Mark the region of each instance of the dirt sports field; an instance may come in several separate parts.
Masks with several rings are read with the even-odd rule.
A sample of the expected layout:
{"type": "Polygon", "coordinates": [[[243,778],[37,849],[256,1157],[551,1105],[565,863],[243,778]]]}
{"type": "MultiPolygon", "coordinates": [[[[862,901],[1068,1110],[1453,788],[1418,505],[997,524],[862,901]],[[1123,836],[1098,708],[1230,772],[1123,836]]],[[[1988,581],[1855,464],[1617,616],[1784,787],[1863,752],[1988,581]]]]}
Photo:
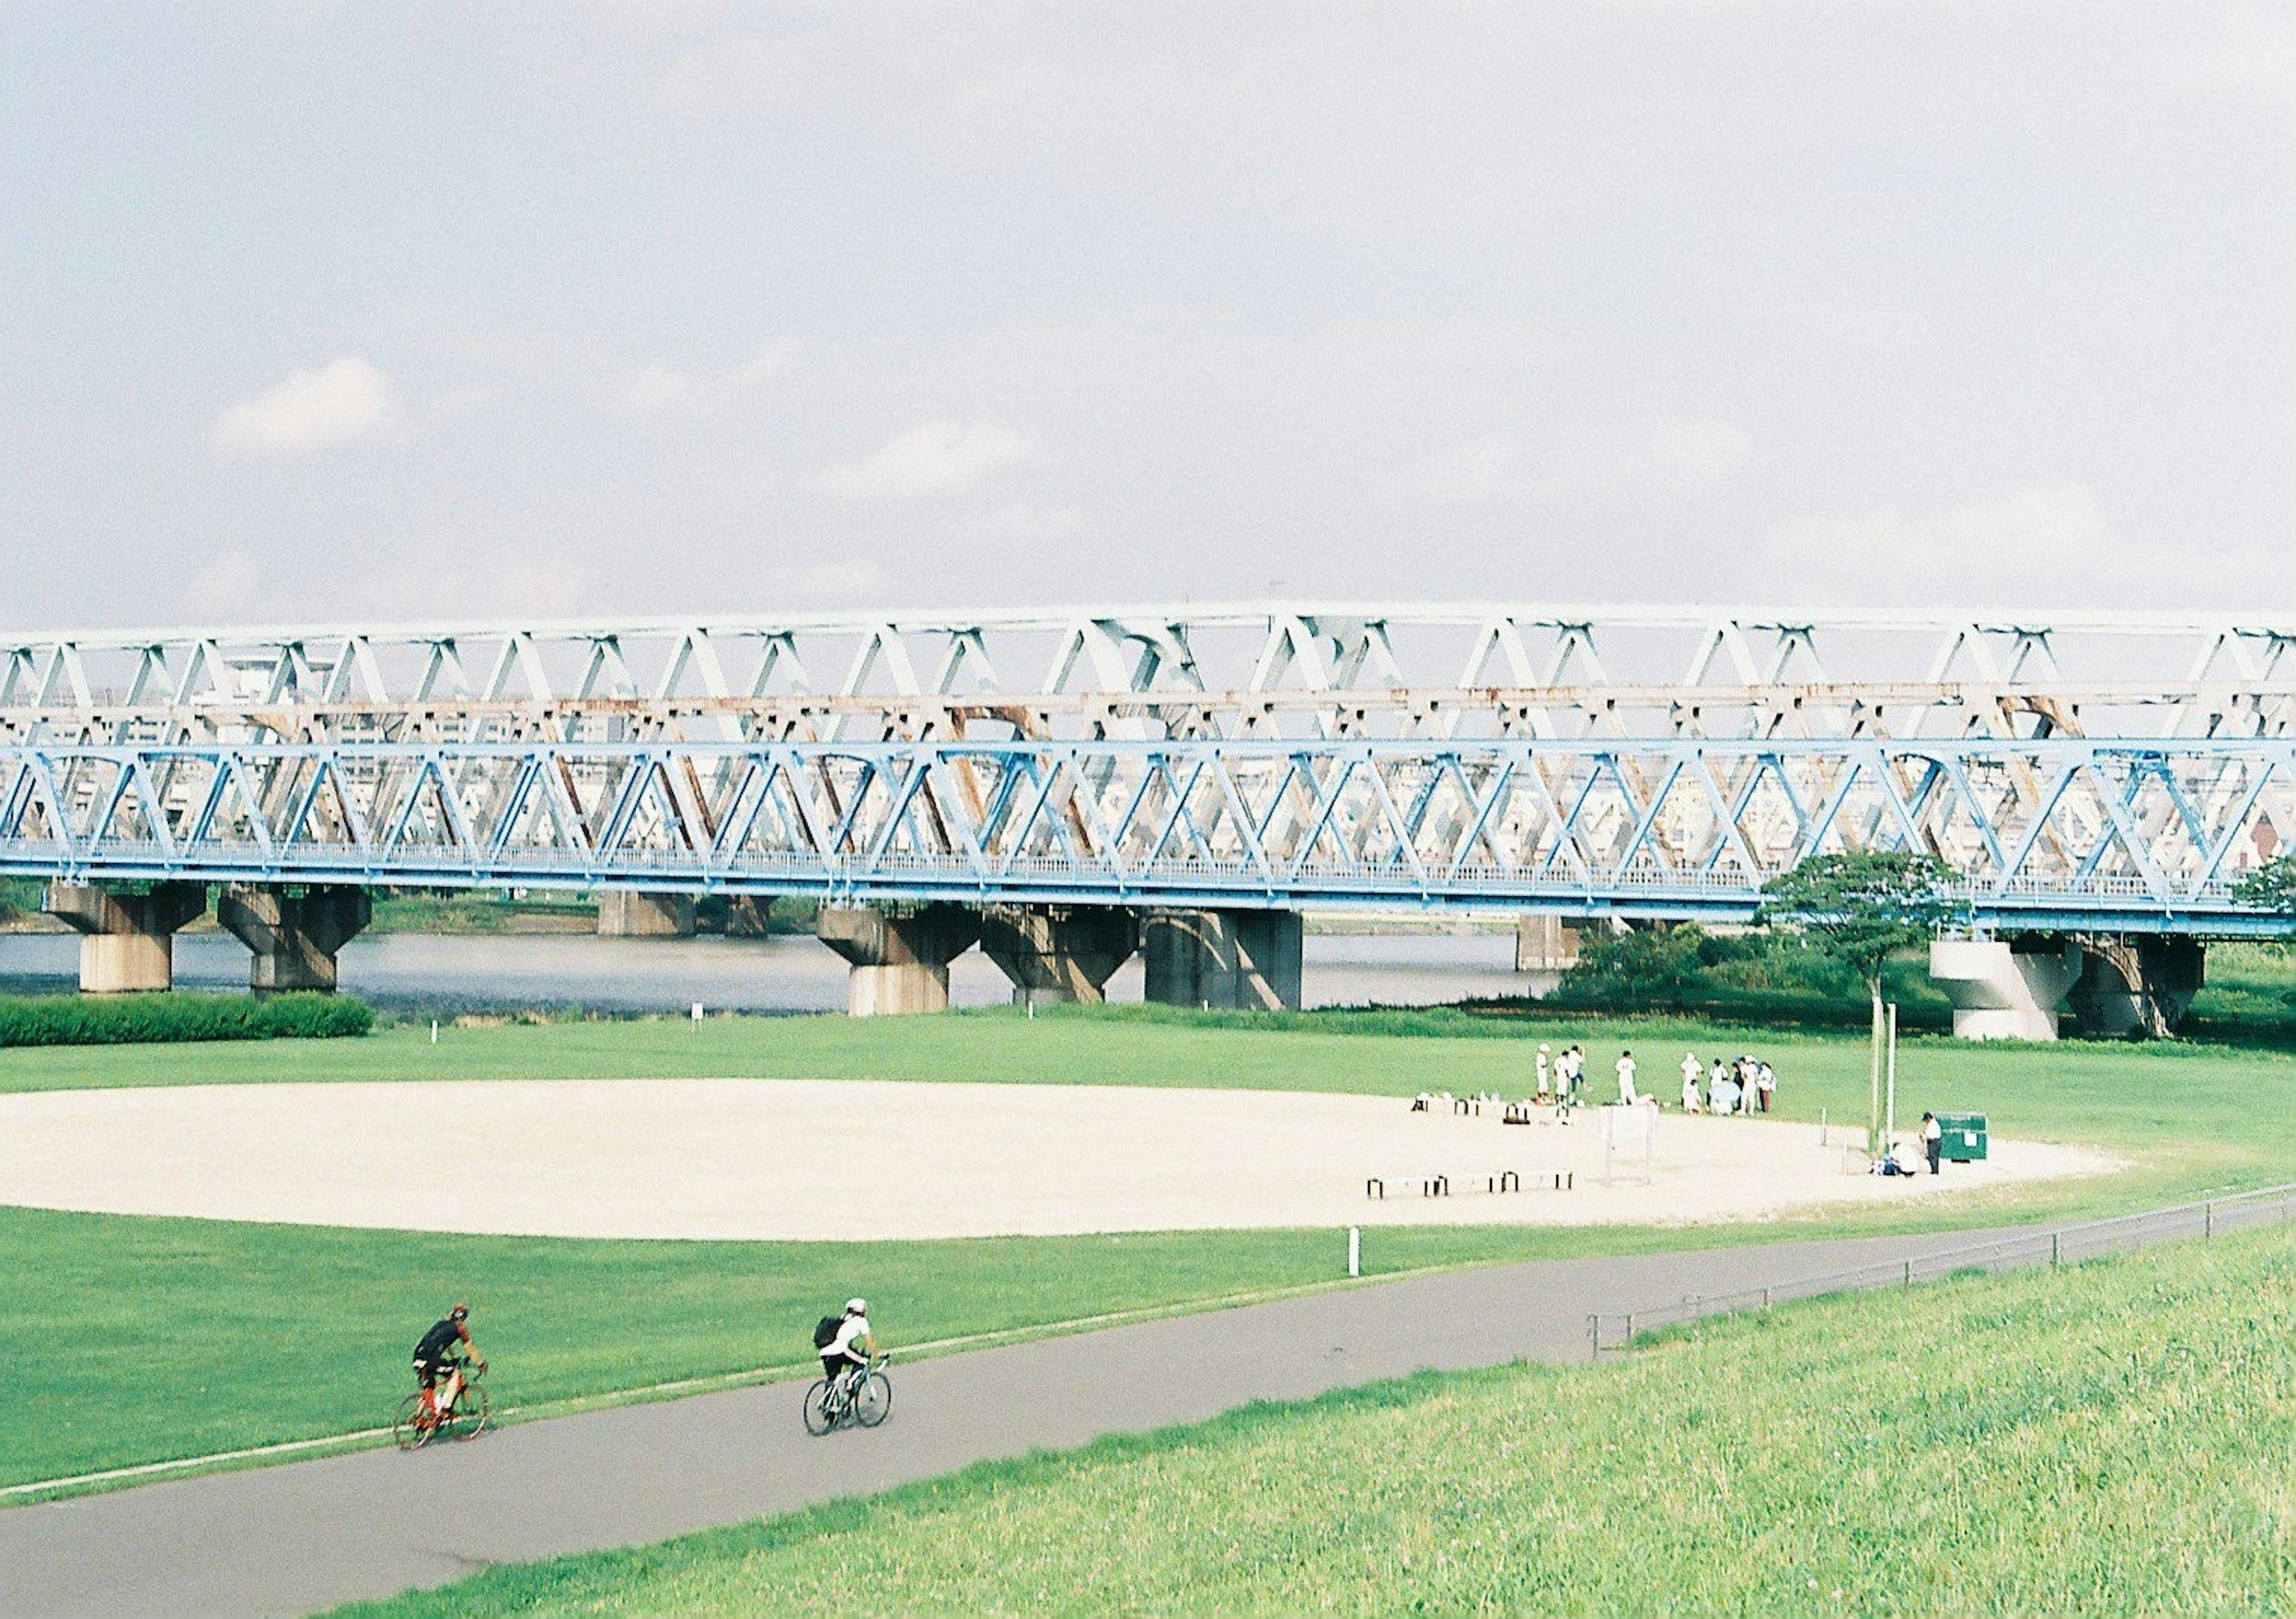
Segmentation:
{"type": "Polygon", "coordinates": [[[589,1237],[832,1239],[1390,1223],[1600,1223],[1753,1219],[1809,1205],[1950,1198],[2020,1180],[2110,1172],[2113,1160],[2078,1149],[1993,1139],[1989,1161],[1910,1180],[1874,1178],[1849,1168],[1860,1132],[1836,1127],[1829,1147],[1808,1124],[1662,1115],[1645,1183],[1639,1143],[1620,1151],[1606,1184],[1598,1109],[1583,1109],[1568,1127],[1410,1110],[1407,1100],[1308,1093],[877,1082],[721,1080],[275,1084],[45,1092],[0,1097],[0,1203],[65,1209],[386,1228],[589,1237]],[[1399,1186],[1383,1200],[1366,1197],[1365,1180],[1447,1174],[1454,1195],[1434,1198],[1399,1186]],[[1494,1196],[1483,1179],[1512,1169],[1527,1189],[1494,1196]],[[1556,1171],[1573,1175],[1570,1190],[1546,1185],[1556,1171]]]}

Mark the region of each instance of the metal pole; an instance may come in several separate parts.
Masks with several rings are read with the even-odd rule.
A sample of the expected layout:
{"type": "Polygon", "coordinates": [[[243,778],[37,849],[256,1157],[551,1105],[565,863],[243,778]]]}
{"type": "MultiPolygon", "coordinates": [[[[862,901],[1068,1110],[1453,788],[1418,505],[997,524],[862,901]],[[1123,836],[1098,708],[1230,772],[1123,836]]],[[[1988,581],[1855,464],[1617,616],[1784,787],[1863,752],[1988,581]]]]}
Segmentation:
{"type": "Polygon", "coordinates": [[[1898,1007],[1892,1002],[1887,1009],[1886,1093],[1885,1137],[1894,1141],[1898,1025],[1898,1007]]]}
{"type": "Polygon", "coordinates": [[[1883,1007],[1877,982],[1872,989],[1871,1034],[1869,1054],[1869,1109],[1867,1154],[1869,1159],[1880,1157],[1881,1090],[1883,1032],[1883,1007]]]}

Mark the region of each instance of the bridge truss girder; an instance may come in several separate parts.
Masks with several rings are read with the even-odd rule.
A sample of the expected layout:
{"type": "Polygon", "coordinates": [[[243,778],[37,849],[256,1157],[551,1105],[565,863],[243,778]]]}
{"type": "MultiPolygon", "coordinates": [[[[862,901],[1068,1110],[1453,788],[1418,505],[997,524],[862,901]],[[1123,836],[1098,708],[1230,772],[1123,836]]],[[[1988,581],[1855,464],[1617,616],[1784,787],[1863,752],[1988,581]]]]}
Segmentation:
{"type": "Polygon", "coordinates": [[[1652,740],[806,741],[86,743],[0,746],[0,871],[70,879],[454,886],[622,884],[667,890],[812,894],[840,901],[951,898],[984,902],[1472,909],[1743,920],[1767,878],[1813,854],[1850,849],[1925,849],[1948,862],[1968,920],[1976,925],[2266,934],[2279,924],[2232,904],[2237,875],[2296,829],[2296,741],[2205,739],[2147,748],[2065,738],[1931,740],[1671,738],[1652,740]]]}

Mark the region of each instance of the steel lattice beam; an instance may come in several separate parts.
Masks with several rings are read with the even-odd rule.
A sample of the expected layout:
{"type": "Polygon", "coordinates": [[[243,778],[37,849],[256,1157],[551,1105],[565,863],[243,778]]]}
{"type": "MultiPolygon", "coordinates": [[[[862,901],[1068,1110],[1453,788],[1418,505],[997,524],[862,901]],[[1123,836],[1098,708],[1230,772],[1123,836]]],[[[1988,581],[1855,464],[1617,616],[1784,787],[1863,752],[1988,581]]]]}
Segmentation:
{"type": "Polygon", "coordinates": [[[1768,877],[1816,853],[1859,848],[1926,848],[1949,863],[1972,923],[2242,934],[2276,926],[2234,905],[2232,884],[2296,817],[2296,741],[2205,739],[2142,748],[2084,739],[1821,741],[1675,737],[1641,740],[1044,741],[70,744],[0,746],[0,871],[89,879],[463,886],[624,884],[687,891],[800,892],[845,898],[1549,910],[1628,916],[1744,918],[1768,877]]]}

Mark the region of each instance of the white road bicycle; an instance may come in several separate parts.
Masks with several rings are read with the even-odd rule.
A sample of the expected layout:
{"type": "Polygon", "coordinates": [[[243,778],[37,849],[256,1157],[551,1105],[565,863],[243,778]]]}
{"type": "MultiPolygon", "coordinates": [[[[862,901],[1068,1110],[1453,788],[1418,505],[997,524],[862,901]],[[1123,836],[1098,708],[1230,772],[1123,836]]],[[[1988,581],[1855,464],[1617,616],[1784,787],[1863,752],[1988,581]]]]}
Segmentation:
{"type": "Polygon", "coordinates": [[[882,1369],[890,1360],[890,1353],[871,1358],[866,1367],[815,1380],[806,1391],[802,1410],[805,1427],[811,1435],[823,1436],[840,1427],[856,1426],[873,1428],[884,1422],[892,1404],[892,1387],[882,1369]]]}

